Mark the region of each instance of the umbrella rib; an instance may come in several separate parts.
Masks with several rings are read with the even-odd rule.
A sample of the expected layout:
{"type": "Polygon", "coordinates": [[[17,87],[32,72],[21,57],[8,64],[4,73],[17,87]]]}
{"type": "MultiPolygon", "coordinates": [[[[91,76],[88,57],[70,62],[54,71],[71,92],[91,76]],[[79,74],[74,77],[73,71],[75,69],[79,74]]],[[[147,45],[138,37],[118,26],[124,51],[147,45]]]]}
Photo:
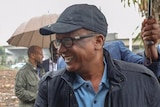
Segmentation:
{"type": "Polygon", "coordinates": [[[33,33],[35,32],[31,32],[32,34],[30,35],[32,35],[28,43],[27,47],[31,46],[28,44],[30,44],[33,37],[33,33]]]}
{"type": "MultiPolygon", "coordinates": [[[[22,36],[20,36],[20,38],[18,42],[16,46],[20,46],[18,44],[19,44],[22,38],[22,36]]],[[[23,32],[22,35],[24,34],[23,32]]]]}
{"type": "MultiPolygon", "coordinates": [[[[44,46],[44,42],[43,44],[44,40],[44,36],[41,38],[43,38],[42,41],[42,48],[44,46]]],[[[41,35],[40,34],[40,36],[41,36],[41,35]]]]}

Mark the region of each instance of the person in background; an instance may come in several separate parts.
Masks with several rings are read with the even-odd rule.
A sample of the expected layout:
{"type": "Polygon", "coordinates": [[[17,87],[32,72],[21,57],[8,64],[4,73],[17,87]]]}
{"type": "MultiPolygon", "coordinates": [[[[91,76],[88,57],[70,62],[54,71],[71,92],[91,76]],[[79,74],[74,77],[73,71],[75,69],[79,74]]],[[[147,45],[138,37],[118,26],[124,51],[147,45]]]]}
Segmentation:
{"type": "MultiPolygon", "coordinates": [[[[109,52],[105,49],[103,47],[105,40],[107,34],[108,26],[106,19],[102,12],[94,5],[82,4],[75,4],[65,9],[59,17],[56,23],[44,27],[39,30],[42,35],[49,35],[55,33],[56,37],[56,48],[58,49],[58,53],[62,56],[66,63],[66,69],[60,70],[56,73],[50,72],[45,75],[40,81],[38,95],[35,103],[35,107],[160,107],[160,85],[156,77],[152,71],[141,65],[133,63],[129,63],[124,61],[119,60],[115,60],[111,58],[109,52]]],[[[144,36],[148,35],[147,31],[153,31],[153,26],[144,31],[145,32],[144,36]]]]}
{"type": "Polygon", "coordinates": [[[35,100],[37,95],[38,89],[38,83],[40,79],[45,73],[44,69],[36,66],[41,65],[38,63],[42,63],[43,56],[42,49],[41,47],[37,46],[30,46],[28,50],[28,58],[29,58],[27,63],[17,72],[15,80],[15,95],[18,97],[19,101],[19,107],[33,107],[34,105],[35,100]]]}
{"type": "MultiPolygon", "coordinates": [[[[152,63],[150,63],[149,58],[148,59],[146,55],[145,54],[146,51],[143,51],[143,55],[144,53],[143,57],[141,54],[141,56],[138,54],[134,53],[127,48],[124,44],[123,41],[119,40],[114,41],[106,42],[105,43],[103,47],[108,50],[108,51],[113,59],[122,60],[128,62],[140,64],[145,66],[154,72],[157,77],[159,77],[160,75],[160,67],[159,69],[160,63],[160,56],[159,52],[160,52],[158,48],[157,49],[158,50],[154,52],[157,53],[156,56],[158,53],[158,57],[157,57],[153,59],[152,58],[152,63]]],[[[159,26],[158,28],[155,29],[158,29],[154,31],[156,31],[159,30],[160,28],[159,26]]],[[[157,47],[156,46],[154,46],[155,48],[157,47]]],[[[159,33],[160,33],[160,32],[156,32],[159,33]]],[[[154,40],[153,38],[152,41],[154,40]]],[[[154,55],[153,53],[152,56],[154,55]]]]}
{"type": "Polygon", "coordinates": [[[54,40],[50,42],[49,51],[51,56],[49,56],[51,57],[43,61],[43,66],[45,70],[45,72],[52,71],[56,71],[60,69],[65,68],[66,65],[63,59],[57,52],[57,50],[54,45],[54,40]]]}

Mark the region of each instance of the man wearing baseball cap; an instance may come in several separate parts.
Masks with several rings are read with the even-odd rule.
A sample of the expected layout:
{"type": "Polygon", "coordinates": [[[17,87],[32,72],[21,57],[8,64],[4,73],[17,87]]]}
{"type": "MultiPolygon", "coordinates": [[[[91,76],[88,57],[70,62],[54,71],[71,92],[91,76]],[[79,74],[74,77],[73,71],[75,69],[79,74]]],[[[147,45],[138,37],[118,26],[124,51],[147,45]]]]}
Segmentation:
{"type": "MultiPolygon", "coordinates": [[[[97,7],[93,5],[83,4],[75,4],[65,9],[58,19],[56,23],[47,26],[40,29],[40,33],[43,35],[49,35],[55,33],[56,35],[55,45],[58,49],[58,53],[62,56],[65,61],[66,65],[66,69],[59,71],[55,73],[51,72],[47,73],[41,80],[39,85],[39,89],[35,105],[35,107],[160,107],[160,86],[156,77],[153,72],[146,68],[141,65],[121,61],[117,60],[113,60],[110,56],[107,50],[103,49],[103,46],[107,32],[108,25],[105,17],[101,11],[97,7]]],[[[151,28],[147,30],[152,30],[151,28]]]]}

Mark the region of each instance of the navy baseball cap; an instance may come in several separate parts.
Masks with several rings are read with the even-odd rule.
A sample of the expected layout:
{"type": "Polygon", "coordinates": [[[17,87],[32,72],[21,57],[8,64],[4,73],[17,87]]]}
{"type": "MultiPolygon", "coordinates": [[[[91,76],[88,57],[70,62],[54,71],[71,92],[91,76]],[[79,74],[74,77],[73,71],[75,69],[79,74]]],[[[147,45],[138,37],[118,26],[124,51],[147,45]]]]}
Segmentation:
{"type": "Polygon", "coordinates": [[[48,35],[56,33],[58,34],[67,33],[77,30],[81,28],[84,28],[95,32],[98,33],[103,34],[106,38],[108,26],[106,19],[104,15],[97,7],[93,5],[83,4],[77,4],[69,7],[64,10],[55,23],[45,26],[41,28],[40,29],[40,33],[43,35],[48,35]]]}

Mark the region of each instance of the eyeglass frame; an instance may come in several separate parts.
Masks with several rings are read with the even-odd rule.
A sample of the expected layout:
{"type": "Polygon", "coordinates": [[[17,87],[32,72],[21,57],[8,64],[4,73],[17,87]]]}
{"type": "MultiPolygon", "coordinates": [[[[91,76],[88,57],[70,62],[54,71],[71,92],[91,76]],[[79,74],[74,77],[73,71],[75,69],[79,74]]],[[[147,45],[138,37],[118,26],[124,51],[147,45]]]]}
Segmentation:
{"type": "Polygon", "coordinates": [[[62,44],[65,48],[71,48],[73,46],[73,43],[75,40],[80,40],[81,39],[92,37],[95,35],[99,33],[91,33],[86,35],[82,35],[83,36],[65,37],[63,39],[56,39],[56,40],[54,40],[54,44],[57,49],[59,49],[62,44]],[[70,44],[68,47],[65,43],[66,40],[68,39],[68,40],[70,40],[71,43],[70,44]],[[57,45],[57,44],[59,44],[57,45]],[[60,45],[58,46],[58,45],[60,45]]]}

